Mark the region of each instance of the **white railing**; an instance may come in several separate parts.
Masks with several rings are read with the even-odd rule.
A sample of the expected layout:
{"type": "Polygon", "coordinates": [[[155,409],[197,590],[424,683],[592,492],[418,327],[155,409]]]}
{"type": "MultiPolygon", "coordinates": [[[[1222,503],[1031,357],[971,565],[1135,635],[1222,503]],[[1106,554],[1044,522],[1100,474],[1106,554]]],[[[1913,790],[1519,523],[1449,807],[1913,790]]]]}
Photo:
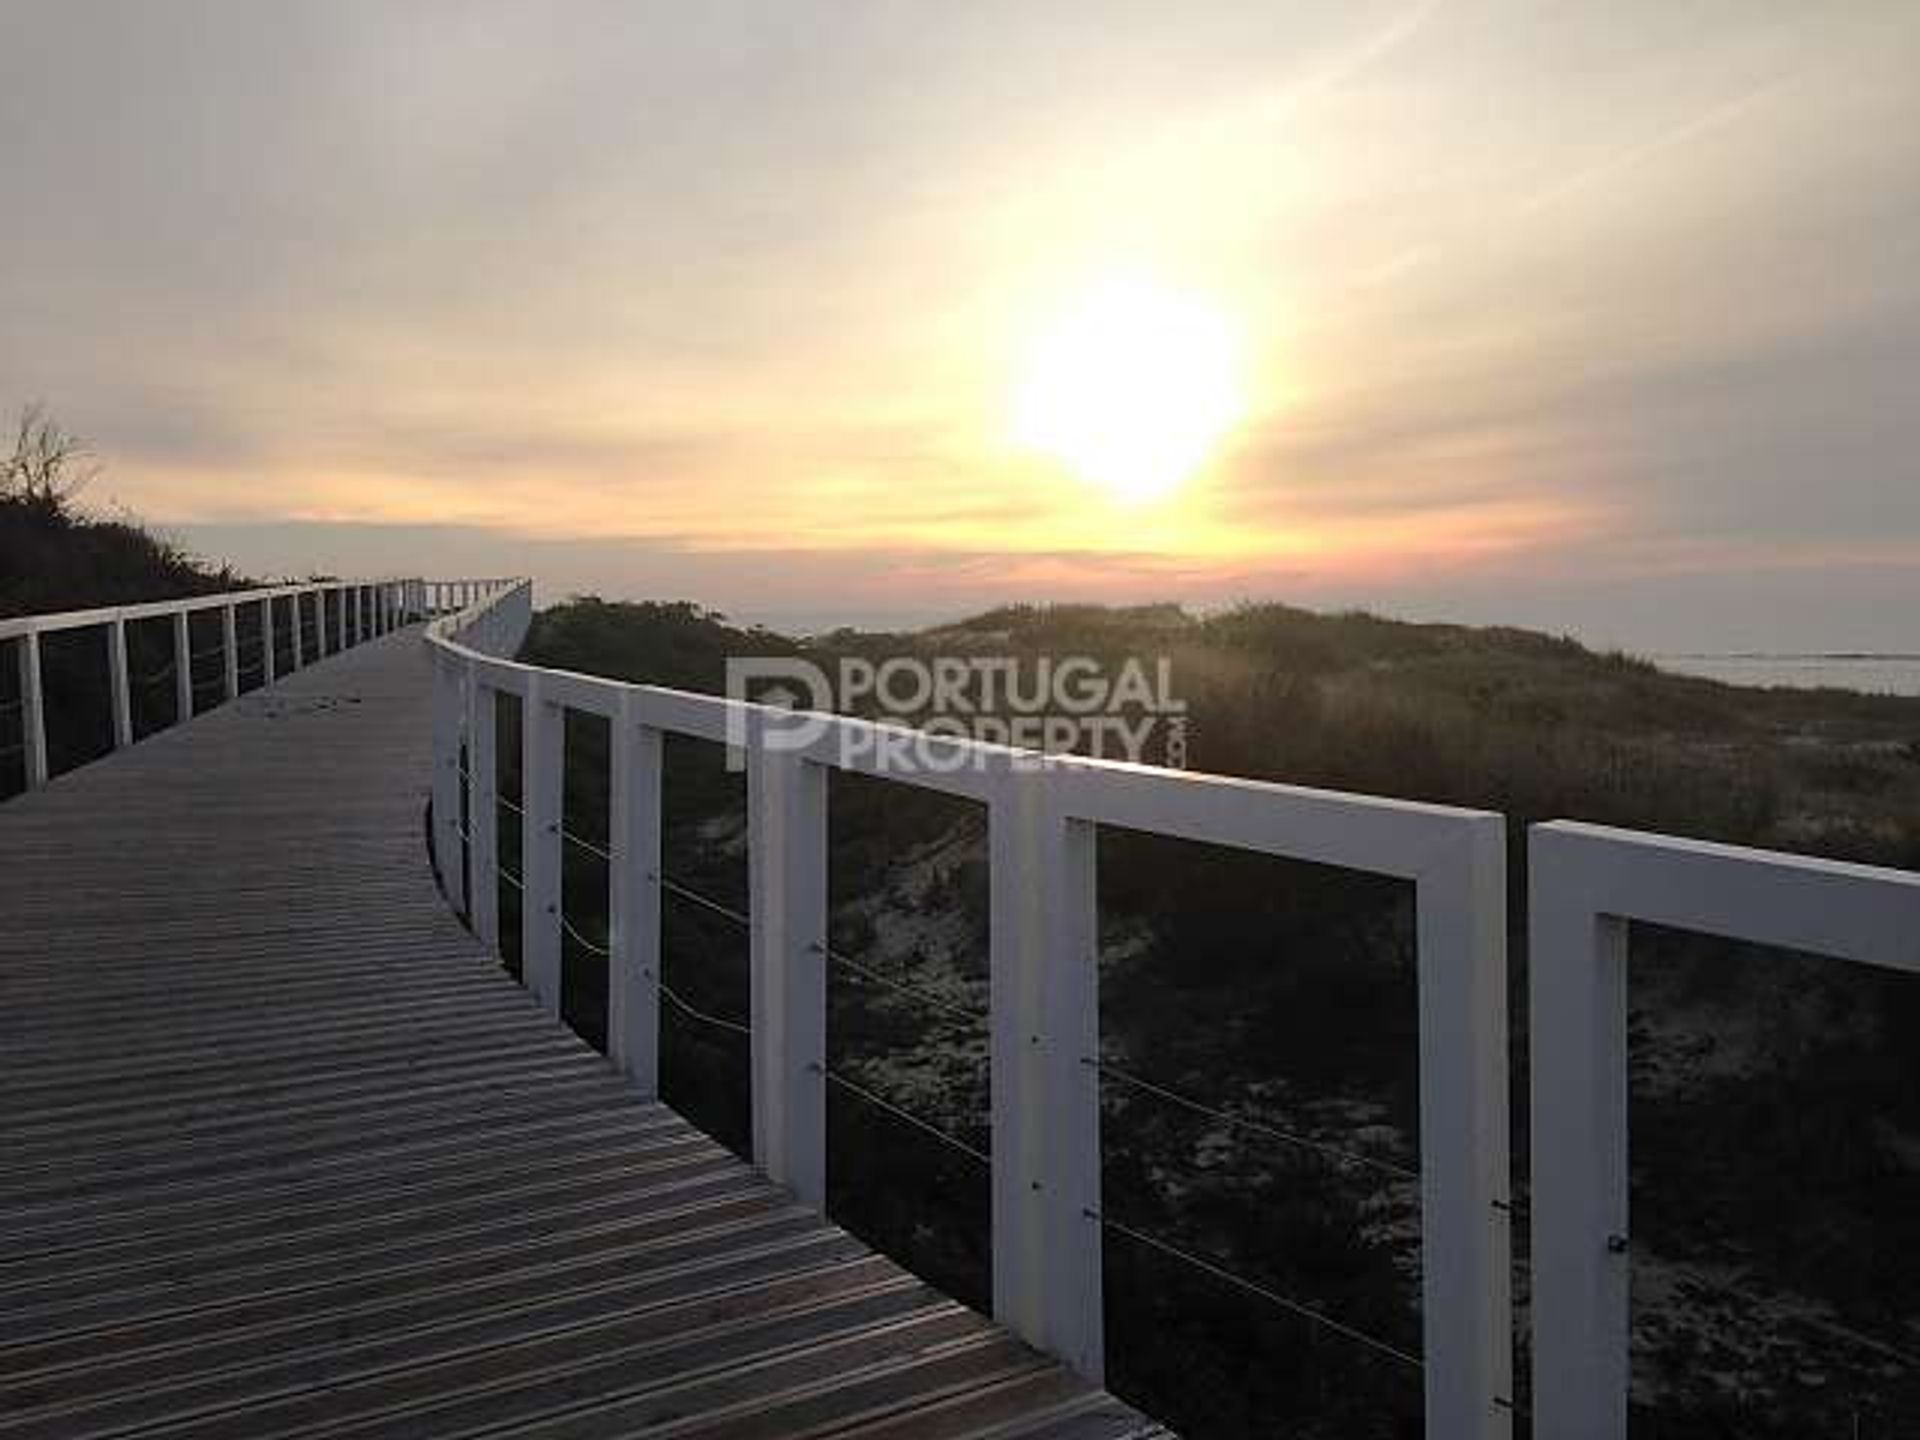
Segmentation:
{"type": "Polygon", "coordinates": [[[644,1093],[656,1092],[659,1048],[662,736],[684,735],[743,748],[748,788],[753,1156],[765,1174],[817,1209],[826,1198],[827,769],[840,767],[964,797],[987,807],[990,836],[990,1035],[993,1294],[995,1314],[1015,1332],[1097,1381],[1103,1373],[1097,923],[1094,828],[1103,824],[1402,878],[1415,886],[1417,913],[1425,1412],[1430,1436],[1499,1437],[1511,1431],[1504,825],[1499,815],[947,741],[959,763],[908,772],[884,765],[883,727],[848,717],[800,716],[730,700],[532,667],[511,661],[531,618],[530,583],[491,587],[426,631],[435,657],[434,843],[449,896],[488,945],[499,945],[497,694],[521,701],[520,873],[522,982],[556,1015],[561,1006],[563,713],[595,714],[610,723],[608,1054],[644,1093]],[[795,748],[796,717],[812,737],[795,748]]]}
{"type": "Polygon", "coordinates": [[[1627,1433],[1629,1385],[1628,927],[1638,921],[1913,973],[1920,972],[1920,874],[1558,821],[1531,829],[1529,894],[1534,1393],[1535,1434],[1555,1440],[1623,1440],[1627,1433]]]}
{"type": "Polygon", "coordinates": [[[211,706],[196,706],[193,661],[217,651],[222,661],[220,702],[231,701],[244,691],[276,683],[277,615],[285,613],[294,670],[330,653],[385,634],[411,619],[424,618],[433,602],[448,610],[468,597],[442,584],[407,578],[314,582],[131,605],[0,619],[0,648],[12,645],[18,677],[18,745],[25,790],[45,784],[50,776],[47,711],[41,651],[44,635],[90,629],[100,631],[107,677],[113,748],[135,743],[127,626],[140,622],[170,621],[175,724],[211,706]],[[191,617],[209,611],[221,618],[220,642],[197,655],[191,644],[191,617]],[[242,661],[237,616],[249,608],[259,615],[259,639],[253,661],[242,661]],[[305,633],[309,613],[314,629],[315,653],[306,654],[305,633]],[[243,676],[258,676],[258,685],[243,685],[243,676]]]}

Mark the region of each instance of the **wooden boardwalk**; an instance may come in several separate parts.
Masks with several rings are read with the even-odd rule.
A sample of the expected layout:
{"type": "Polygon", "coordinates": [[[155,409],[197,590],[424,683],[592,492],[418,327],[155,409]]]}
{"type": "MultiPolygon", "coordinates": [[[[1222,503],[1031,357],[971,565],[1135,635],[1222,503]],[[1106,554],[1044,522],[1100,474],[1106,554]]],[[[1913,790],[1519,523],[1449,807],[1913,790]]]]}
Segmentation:
{"type": "Polygon", "coordinates": [[[429,743],[427,664],[415,631],[352,651],[0,806],[0,1437],[536,1436],[548,1440],[625,1436],[1124,1437],[1164,1433],[790,1201],[662,1104],[643,1101],[501,972],[442,904],[425,860],[423,814],[429,743]]]}

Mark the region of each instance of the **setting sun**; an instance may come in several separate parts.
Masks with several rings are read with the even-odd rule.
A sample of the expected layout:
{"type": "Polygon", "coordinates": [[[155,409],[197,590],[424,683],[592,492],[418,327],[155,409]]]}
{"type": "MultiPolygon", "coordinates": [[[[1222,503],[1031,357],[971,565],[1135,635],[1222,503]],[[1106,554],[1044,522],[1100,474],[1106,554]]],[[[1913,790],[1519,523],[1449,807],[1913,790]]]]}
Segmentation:
{"type": "Polygon", "coordinates": [[[1161,497],[1189,476],[1240,413],[1243,397],[1236,343],[1224,317],[1201,301],[1150,282],[1132,279],[1109,281],[1082,296],[1038,335],[1025,356],[1013,406],[1013,436],[1017,444],[1054,456],[1084,480],[1129,503],[1161,497]]]}

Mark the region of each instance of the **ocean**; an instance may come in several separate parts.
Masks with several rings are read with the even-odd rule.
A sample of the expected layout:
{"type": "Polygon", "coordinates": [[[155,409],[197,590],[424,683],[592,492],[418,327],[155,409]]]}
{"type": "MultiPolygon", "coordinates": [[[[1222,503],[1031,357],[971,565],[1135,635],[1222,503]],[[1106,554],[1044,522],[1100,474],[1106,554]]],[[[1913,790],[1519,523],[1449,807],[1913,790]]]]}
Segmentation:
{"type": "Polygon", "coordinates": [[[1877,655],[1827,654],[1690,654],[1651,656],[1660,668],[1741,685],[1804,688],[1834,687],[1866,692],[1920,697],[1920,654],[1877,655]]]}

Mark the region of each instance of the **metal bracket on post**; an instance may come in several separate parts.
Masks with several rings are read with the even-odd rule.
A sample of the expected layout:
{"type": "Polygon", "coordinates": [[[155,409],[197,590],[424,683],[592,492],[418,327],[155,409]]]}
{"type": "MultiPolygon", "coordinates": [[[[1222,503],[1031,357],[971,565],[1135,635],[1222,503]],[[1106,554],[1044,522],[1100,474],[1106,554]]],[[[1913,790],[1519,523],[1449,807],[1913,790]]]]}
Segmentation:
{"type": "Polygon", "coordinates": [[[1017,761],[1008,769],[990,815],[991,912],[990,916],[994,1310],[997,1318],[1029,1342],[1098,1384],[1104,1372],[1098,1073],[1084,1061],[1098,1054],[1098,972],[1094,826],[1068,817],[1057,798],[1054,771],[1036,761],[1017,761]]]}
{"type": "Polygon", "coordinates": [[[609,814],[610,890],[608,1039],[610,1057],[643,1096],[658,1094],[662,752],[662,733],[636,723],[633,689],[624,690],[613,722],[609,814]]]}
{"type": "Polygon", "coordinates": [[[560,828],[562,815],[564,764],[564,712],[558,704],[543,699],[541,676],[530,672],[523,703],[522,732],[522,980],[551,1014],[560,1014],[562,986],[560,828]]]}
{"type": "Polygon", "coordinates": [[[787,1187],[801,1203],[824,1212],[826,1200],[825,1050],[827,853],[827,787],[825,770],[782,745],[780,712],[756,711],[751,721],[748,766],[753,1141],[755,1161],[773,1182],[787,1187]]]}

